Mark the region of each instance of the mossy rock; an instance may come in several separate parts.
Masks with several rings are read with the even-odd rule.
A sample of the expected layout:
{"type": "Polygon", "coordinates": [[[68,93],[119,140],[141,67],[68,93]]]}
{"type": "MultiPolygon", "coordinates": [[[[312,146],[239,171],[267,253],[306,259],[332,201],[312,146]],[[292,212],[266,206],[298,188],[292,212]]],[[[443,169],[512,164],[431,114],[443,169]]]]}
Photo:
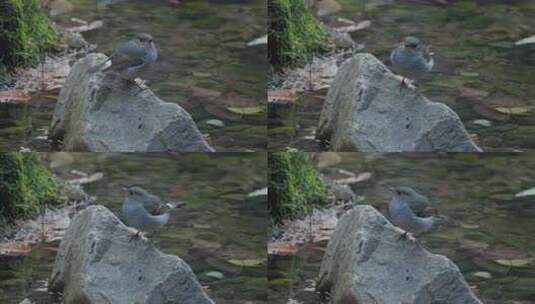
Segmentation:
{"type": "Polygon", "coordinates": [[[268,30],[268,57],[271,64],[276,71],[278,71],[285,67],[293,66],[301,64],[310,59],[314,53],[323,51],[327,49],[328,39],[328,35],[317,19],[307,10],[303,0],[268,0],[269,27],[268,30]]]}
{"type": "Polygon", "coordinates": [[[16,219],[28,217],[37,213],[45,203],[54,203],[58,201],[59,194],[57,185],[55,179],[51,174],[43,165],[39,163],[35,154],[12,152],[10,153],[0,153],[0,225],[7,223],[12,223],[16,219]]]}
{"type": "Polygon", "coordinates": [[[274,223],[279,223],[284,219],[289,219],[301,216],[311,211],[313,207],[324,205],[328,202],[328,192],[312,165],[309,162],[306,155],[300,152],[277,152],[269,154],[269,185],[268,206],[272,219],[274,223]]]}
{"type": "Polygon", "coordinates": [[[15,68],[35,64],[38,60],[40,54],[58,43],[58,37],[50,22],[39,7],[37,0],[0,0],[0,72],[10,71],[15,68]]]}

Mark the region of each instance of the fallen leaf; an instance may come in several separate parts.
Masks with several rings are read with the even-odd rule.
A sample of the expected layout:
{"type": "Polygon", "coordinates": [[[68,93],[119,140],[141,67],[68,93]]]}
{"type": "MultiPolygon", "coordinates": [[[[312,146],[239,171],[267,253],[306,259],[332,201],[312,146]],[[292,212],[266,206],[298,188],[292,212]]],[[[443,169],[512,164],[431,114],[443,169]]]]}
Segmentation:
{"type": "Polygon", "coordinates": [[[259,259],[231,259],[226,262],[228,262],[233,265],[244,267],[254,267],[262,264],[263,261],[259,259]]]}
{"type": "Polygon", "coordinates": [[[28,94],[21,90],[8,90],[6,91],[0,91],[0,103],[10,102],[14,101],[18,101],[25,102],[31,99],[31,98],[28,94]]]}
{"type": "Polygon", "coordinates": [[[477,119],[479,120],[474,120],[473,123],[480,126],[487,127],[491,127],[492,123],[488,120],[482,119],[477,119]]]}
{"type": "Polygon", "coordinates": [[[521,115],[526,113],[530,111],[533,108],[530,106],[519,106],[517,107],[496,107],[495,109],[496,111],[504,114],[517,115],[521,115]]]}
{"type": "Polygon", "coordinates": [[[265,188],[259,189],[252,192],[247,195],[249,197],[264,196],[268,195],[268,189],[266,186],[265,188]]]}
{"type": "Polygon", "coordinates": [[[481,271],[477,271],[479,272],[474,272],[473,275],[480,278],[487,279],[491,279],[492,277],[492,276],[489,272],[481,271]]]}
{"type": "Polygon", "coordinates": [[[298,252],[298,248],[296,244],[292,242],[279,241],[276,241],[272,242],[268,242],[268,254],[271,255],[286,256],[290,255],[294,255],[298,252]]]}
{"type": "Polygon", "coordinates": [[[0,255],[15,256],[19,256],[24,255],[30,252],[31,248],[30,244],[26,242],[23,242],[18,241],[14,242],[9,242],[0,244],[0,255]]]}
{"type": "Polygon", "coordinates": [[[73,27],[66,29],[72,32],[84,32],[94,30],[99,28],[103,26],[104,24],[105,23],[101,20],[96,20],[88,24],[84,24],[80,26],[73,27]]]}
{"type": "Polygon", "coordinates": [[[523,267],[529,264],[530,263],[529,259],[496,259],[498,260],[493,260],[497,263],[504,266],[515,267],[523,267]]]}
{"type": "Polygon", "coordinates": [[[257,106],[253,107],[228,107],[227,110],[233,113],[244,115],[255,115],[261,113],[265,111],[265,107],[263,106],[257,106]]]}
{"type": "Polygon", "coordinates": [[[218,279],[223,279],[224,277],[223,273],[216,271],[210,271],[205,274],[206,276],[218,279]]]}
{"type": "Polygon", "coordinates": [[[519,45],[530,44],[535,43],[535,35],[528,37],[520,40],[516,42],[515,41],[515,45],[519,45]]]}
{"type": "Polygon", "coordinates": [[[368,180],[369,179],[372,177],[372,173],[368,172],[364,172],[355,177],[351,177],[343,179],[336,180],[337,182],[338,183],[343,185],[352,184],[368,180]]]}
{"type": "Polygon", "coordinates": [[[272,103],[285,104],[293,103],[298,97],[294,90],[288,89],[276,89],[274,90],[268,90],[267,94],[268,96],[268,103],[272,103]]]}
{"type": "Polygon", "coordinates": [[[535,195],[535,187],[528,189],[515,194],[515,197],[519,197],[530,196],[535,195]]]}
{"type": "Polygon", "coordinates": [[[246,44],[249,46],[253,46],[267,44],[268,42],[268,37],[269,36],[265,35],[264,36],[257,38],[253,40],[246,44]]]}
{"type": "Polygon", "coordinates": [[[365,29],[371,26],[371,21],[369,20],[366,20],[362,21],[357,24],[355,24],[344,26],[334,28],[337,32],[344,33],[348,33],[357,31],[365,29]]]}

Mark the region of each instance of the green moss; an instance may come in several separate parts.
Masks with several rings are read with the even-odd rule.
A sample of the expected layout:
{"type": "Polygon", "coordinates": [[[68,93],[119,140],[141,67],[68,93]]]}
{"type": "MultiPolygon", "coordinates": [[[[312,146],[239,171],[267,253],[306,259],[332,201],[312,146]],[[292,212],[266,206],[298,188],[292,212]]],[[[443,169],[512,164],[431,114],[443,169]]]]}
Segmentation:
{"type": "Polygon", "coordinates": [[[272,219],[274,223],[280,223],[282,219],[289,218],[294,218],[307,213],[315,206],[326,204],[328,192],[304,153],[298,152],[276,152],[269,154],[269,185],[268,206],[272,219]]]}
{"type": "Polygon", "coordinates": [[[316,19],[307,9],[303,0],[268,0],[269,27],[268,32],[268,55],[270,63],[277,71],[285,67],[301,64],[310,59],[313,53],[326,50],[328,39],[327,33],[316,19]]]}
{"type": "Polygon", "coordinates": [[[0,3],[0,72],[13,70],[14,68],[33,64],[39,59],[39,54],[58,43],[58,39],[56,34],[48,19],[39,8],[37,0],[2,0],[0,3]]]}
{"type": "Polygon", "coordinates": [[[53,203],[58,201],[58,188],[54,179],[50,172],[41,164],[37,160],[35,154],[12,152],[10,153],[0,153],[0,223],[12,223],[15,219],[27,217],[36,213],[40,210],[44,203],[53,203]]]}

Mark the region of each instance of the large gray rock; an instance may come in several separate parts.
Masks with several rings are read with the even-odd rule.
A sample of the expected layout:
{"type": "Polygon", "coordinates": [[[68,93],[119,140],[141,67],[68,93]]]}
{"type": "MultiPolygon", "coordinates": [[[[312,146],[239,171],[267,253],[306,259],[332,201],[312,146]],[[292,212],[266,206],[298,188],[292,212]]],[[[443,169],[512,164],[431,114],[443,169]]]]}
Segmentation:
{"type": "Polygon", "coordinates": [[[329,243],[320,268],[320,277],[317,289],[321,291],[330,291],[332,304],[363,303],[388,304],[477,304],[481,303],[470,290],[458,268],[452,261],[441,255],[431,254],[417,243],[407,239],[400,239],[401,232],[373,207],[361,204],[348,212],[340,219],[329,243]]]}
{"type": "Polygon", "coordinates": [[[206,152],[214,150],[205,141],[191,117],[186,111],[177,104],[164,102],[154,95],[150,89],[142,90],[135,85],[125,83],[113,73],[101,72],[91,73],[87,70],[101,63],[108,58],[101,54],[89,54],[74,65],[60,93],[51,125],[50,138],[56,140],[63,140],[63,151],[91,151],[102,152],[111,151],[124,152],[135,151],[139,152],[160,151],[206,152]]]}
{"type": "Polygon", "coordinates": [[[127,227],[112,213],[104,206],[90,206],[75,217],[70,225],[62,242],[54,265],[49,287],[50,291],[63,293],[64,303],[89,304],[99,304],[112,303],[117,304],[148,303],[159,304],[163,303],[198,304],[214,304],[204,292],[190,268],[185,262],[176,256],[164,254],[155,248],[150,241],[143,239],[132,240],[127,227]]]}
{"type": "Polygon", "coordinates": [[[336,151],[388,152],[409,151],[481,151],[470,138],[457,114],[444,104],[432,102],[416,91],[408,89],[400,90],[400,77],[394,74],[373,55],[360,53],[347,60],[340,68],[329,90],[321,115],[317,135],[319,139],[330,141],[331,150],[336,151]]]}

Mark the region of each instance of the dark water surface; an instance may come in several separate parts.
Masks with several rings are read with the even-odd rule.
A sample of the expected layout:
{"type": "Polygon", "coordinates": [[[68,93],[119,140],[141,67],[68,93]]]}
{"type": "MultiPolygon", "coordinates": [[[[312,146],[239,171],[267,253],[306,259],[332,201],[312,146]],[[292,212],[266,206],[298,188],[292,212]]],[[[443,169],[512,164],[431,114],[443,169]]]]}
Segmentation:
{"type": "MultiPolygon", "coordinates": [[[[368,20],[372,22],[369,28],[353,33],[352,37],[357,43],[364,44],[363,52],[372,53],[385,63],[393,47],[405,36],[416,36],[430,46],[435,55],[435,68],[429,79],[420,80],[419,90],[432,101],[445,103],[458,113],[469,133],[478,135],[482,148],[489,151],[505,151],[535,149],[535,99],[535,44],[515,46],[515,42],[535,34],[535,1],[527,0],[506,1],[498,0],[458,0],[446,5],[428,4],[438,1],[347,0],[339,0],[342,9],[325,19],[341,17],[357,21],[368,20]],[[490,121],[490,126],[479,125],[481,119],[490,121]],[[505,108],[505,113],[496,111],[496,108],[505,108]]],[[[297,129],[280,125],[269,125],[270,147],[276,149],[292,147],[307,151],[320,151],[326,149],[313,140],[323,101],[326,92],[312,92],[301,96],[292,119],[297,122],[297,129]]]]}
{"type": "MultiPolygon", "coordinates": [[[[442,155],[422,154],[351,154],[341,153],[343,162],[323,171],[328,175],[335,175],[337,169],[344,169],[357,173],[372,172],[372,179],[351,186],[357,195],[363,195],[365,202],[373,205],[384,213],[392,194],[381,184],[410,186],[428,197],[443,220],[430,231],[420,238],[424,246],[433,253],[445,255],[458,265],[469,284],[484,303],[491,304],[535,303],[535,196],[514,197],[517,193],[535,187],[535,154],[446,154],[442,155]],[[496,260],[516,261],[522,265],[517,267],[501,266],[496,260]],[[477,276],[476,272],[487,272],[492,278],[486,279],[477,276]]],[[[270,259],[268,274],[270,284],[269,293],[270,303],[285,303],[289,297],[305,303],[320,303],[316,293],[305,290],[318,275],[325,243],[314,246],[303,246],[296,257],[274,257],[270,259]]]]}
{"type": "MultiPolygon", "coordinates": [[[[89,194],[97,196],[97,202],[111,209],[114,213],[119,214],[124,195],[120,187],[127,185],[138,185],[160,196],[163,201],[187,201],[187,206],[171,211],[170,224],[152,239],[163,253],[178,255],[189,264],[203,286],[207,287],[208,293],[216,303],[266,303],[266,229],[267,225],[266,196],[248,197],[248,193],[266,187],[266,157],[264,153],[246,154],[239,153],[214,155],[196,154],[173,156],[153,154],[90,154],[74,153],[75,162],[57,171],[62,176],[72,169],[80,170],[91,173],[104,172],[104,179],[84,187],[89,194]],[[233,265],[229,260],[248,260],[257,261],[257,265],[246,267],[233,265]],[[214,271],[223,274],[222,280],[206,275],[214,271]]],[[[34,249],[29,255],[23,258],[0,260],[0,303],[19,303],[25,296],[39,303],[57,303],[46,291],[46,281],[51,273],[58,244],[42,244],[34,249]]]]}
{"type": "MultiPolygon", "coordinates": [[[[153,68],[142,76],[153,90],[162,100],[179,104],[191,114],[203,134],[208,134],[210,143],[219,151],[236,151],[265,150],[267,146],[265,112],[265,88],[267,73],[266,45],[247,47],[248,42],[265,34],[267,11],[266,2],[261,0],[229,1],[208,1],[200,0],[184,1],[176,7],[163,0],[149,1],[135,0],[106,5],[107,1],[73,0],[75,11],[55,18],[61,25],[67,23],[72,16],[88,21],[103,20],[105,24],[102,28],[83,33],[88,42],[99,45],[96,51],[110,54],[118,42],[128,39],[135,33],[144,32],[151,33],[159,50],[159,59],[153,68]],[[224,127],[214,126],[208,122],[215,119],[223,121],[224,127]]],[[[0,150],[17,150],[22,146],[41,151],[55,150],[42,139],[36,138],[45,134],[51,119],[54,102],[42,96],[35,96],[31,102],[34,106],[28,108],[24,115],[15,115],[0,108],[0,150]]]]}

